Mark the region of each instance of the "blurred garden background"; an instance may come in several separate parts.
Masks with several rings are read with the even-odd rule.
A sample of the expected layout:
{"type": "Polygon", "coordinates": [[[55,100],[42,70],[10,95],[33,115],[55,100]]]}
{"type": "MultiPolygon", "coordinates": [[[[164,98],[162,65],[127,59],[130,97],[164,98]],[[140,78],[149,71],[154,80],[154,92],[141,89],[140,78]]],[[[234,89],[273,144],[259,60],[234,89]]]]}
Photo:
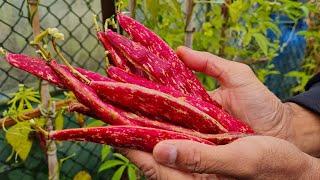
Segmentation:
{"type": "MultiPolygon", "coordinates": [[[[33,39],[33,29],[30,23],[33,19],[30,3],[37,6],[41,29],[56,27],[65,35],[65,41],[58,43],[63,52],[73,65],[81,67],[104,74],[105,62],[105,54],[102,45],[98,42],[93,24],[92,14],[98,15],[101,24],[104,18],[111,18],[117,9],[130,15],[138,20],[161,36],[171,47],[175,48],[180,45],[185,45],[197,50],[207,51],[227,59],[244,63],[250,65],[260,80],[280,98],[284,100],[291,96],[304,91],[304,87],[310,77],[318,71],[320,66],[320,4],[318,0],[301,1],[285,0],[141,0],[100,1],[96,0],[43,0],[37,1],[23,0],[0,0],[0,46],[9,52],[36,55],[35,50],[29,44],[33,39]]],[[[125,177],[135,180],[136,168],[123,157],[113,151],[112,147],[89,143],[59,142],[57,146],[57,154],[61,179],[83,178],[106,179],[125,177]]],[[[24,123],[18,123],[10,128],[3,128],[0,133],[0,179],[48,179],[48,172],[46,155],[41,148],[36,134],[26,129],[21,133],[19,128],[24,123]]],[[[40,101],[38,92],[40,85],[39,80],[33,76],[14,68],[0,58],[0,114],[1,118],[8,116],[15,105],[11,99],[20,94],[31,93],[36,100],[31,100],[32,108],[36,108],[40,101]]],[[[95,120],[76,113],[68,113],[65,109],[57,112],[54,124],[55,129],[84,126],[94,126],[101,125],[95,120]]],[[[198,77],[208,90],[213,90],[219,86],[214,79],[199,73],[198,77]]],[[[69,94],[57,88],[50,87],[51,98],[58,100],[67,98],[69,94]]]]}

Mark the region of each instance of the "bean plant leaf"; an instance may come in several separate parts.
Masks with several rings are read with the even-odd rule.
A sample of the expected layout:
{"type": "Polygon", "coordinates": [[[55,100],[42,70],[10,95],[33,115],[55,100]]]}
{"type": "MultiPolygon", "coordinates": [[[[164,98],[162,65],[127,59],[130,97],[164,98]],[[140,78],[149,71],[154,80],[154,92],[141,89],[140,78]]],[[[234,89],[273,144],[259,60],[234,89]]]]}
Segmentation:
{"type": "Polygon", "coordinates": [[[32,109],[31,102],[36,103],[40,103],[39,96],[40,98],[39,93],[32,88],[26,88],[23,84],[19,84],[19,88],[17,92],[13,94],[13,98],[7,103],[10,105],[10,108],[14,108],[15,107],[18,111],[22,111],[25,107],[25,105],[27,109],[32,109]]]}
{"type": "Polygon", "coordinates": [[[109,145],[105,145],[102,147],[101,154],[101,160],[104,161],[108,155],[109,155],[111,151],[111,147],[109,145]]]}
{"type": "Polygon", "coordinates": [[[55,122],[55,128],[56,130],[60,130],[63,129],[64,121],[64,115],[63,117],[64,110],[59,110],[57,113],[56,118],[54,124],[55,122]]]}
{"type": "Polygon", "coordinates": [[[123,161],[117,160],[109,160],[107,161],[106,161],[102,164],[100,166],[98,170],[98,172],[99,172],[115,167],[120,165],[124,165],[125,163],[123,161]]]}
{"type": "Polygon", "coordinates": [[[136,175],[136,171],[133,167],[129,165],[127,169],[128,177],[129,180],[136,180],[137,179],[136,175]]]}
{"type": "Polygon", "coordinates": [[[93,120],[93,121],[87,124],[86,127],[99,127],[105,125],[105,123],[103,121],[99,120],[93,120]]]}
{"type": "Polygon", "coordinates": [[[129,163],[129,159],[128,159],[122,155],[118,153],[113,153],[113,157],[114,155],[117,159],[118,158],[127,163],[129,163]]]}
{"type": "Polygon", "coordinates": [[[126,167],[124,164],[123,166],[122,166],[118,169],[117,170],[114,174],[112,178],[112,180],[120,180],[124,171],[126,167]]]}
{"type": "Polygon", "coordinates": [[[31,131],[31,127],[29,122],[27,121],[24,122],[20,122],[8,129],[8,130],[6,134],[6,139],[13,149],[19,156],[23,161],[27,158],[32,146],[32,140],[28,138],[31,131]]]}
{"type": "Polygon", "coordinates": [[[80,171],[74,176],[73,180],[91,180],[92,178],[90,174],[86,171],[80,171]]]}

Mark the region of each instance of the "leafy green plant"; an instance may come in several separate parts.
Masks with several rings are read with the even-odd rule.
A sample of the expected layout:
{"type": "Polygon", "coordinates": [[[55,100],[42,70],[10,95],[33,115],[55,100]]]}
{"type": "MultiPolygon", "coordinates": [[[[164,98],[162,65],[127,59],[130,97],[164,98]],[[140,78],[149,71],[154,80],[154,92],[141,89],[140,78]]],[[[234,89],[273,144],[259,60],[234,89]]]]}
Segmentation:
{"type": "Polygon", "coordinates": [[[101,155],[102,163],[99,168],[98,172],[100,173],[104,171],[112,169],[116,169],[112,177],[112,180],[120,180],[126,170],[127,170],[126,174],[127,174],[129,180],[135,180],[137,179],[137,175],[136,175],[138,168],[133,164],[125,157],[122,155],[118,153],[113,153],[111,147],[107,145],[104,145],[101,151],[101,155]]]}
{"type": "Polygon", "coordinates": [[[320,14],[319,10],[320,6],[320,2],[318,1],[309,1],[306,6],[309,8],[305,10],[310,12],[309,13],[309,14],[307,22],[308,22],[308,30],[299,32],[299,34],[304,36],[306,38],[307,42],[307,46],[305,54],[305,58],[302,67],[300,71],[293,71],[286,74],[286,77],[294,78],[299,82],[296,86],[291,88],[291,94],[296,94],[304,91],[304,88],[307,82],[315,73],[319,72],[320,68],[320,32],[319,34],[320,28],[320,14]]]}
{"type": "MultiPolygon", "coordinates": [[[[11,160],[11,159],[15,153],[15,160],[17,163],[17,155],[23,162],[27,158],[32,146],[33,140],[29,136],[32,131],[31,125],[28,121],[24,122],[19,122],[19,118],[23,118],[23,114],[25,111],[32,110],[33,108],[32,104],[36,103],[40,103],[39,96],[38,92],[31,88],[26,88],[24,85],[20,84],[17,92],[13,94],[13,98],[8,102],[9,108],[8,110],[4,111],[3,116],[5,117],[9,117],[18,122],[17,124],[11,127],[7,130],[3,127],[6,132],[6,139],[8,143],[12,146],[12,151],[11,155],[7,159],[7,161],[11,160]]],[[[37,122],[40,127],[44,125],[43,119],[38,119],[37,122]]]]}
{"type": "MultiPolygon", "coordinates": [[[[280,46],[279,39],[281,32],[278,26],[281,21],[277,18],[271,18],[271,15],[275,15],[279,14],[286,15],[294,22],[308,15],[311,6],[292,0],[281,0],[277,1],[269,0],[231,0],[226,1],[194,1],[195,4],[193,9],[194,19],[201,23],[196,25],[196,29],[193,40],[193,48],[198,50],[211,52],[227,59],[243,62],[250,65],[257,74],[260,80],[264,81],[266,76],[271,76],[277,74],[273,69],[270,61],[282,50],[287,46],[287,42],[280,46]],[[270,39],[268,34],[273,33],[276,38],[270,39]]],[[[137,0],[135,17],[158,34],[173,48],[183,44],[184,40],[185,18],[183,8],[184,2],[175,1],[143,0],[137,0]]],[[[217,82],[203,74],[199,74],[198,77],[207,89],[211,90],[217,87],[217,82]]],[[[126,9],[128,5],[128,0],[124,0],[123,9],[126,9]]]]}
{"type": "Polygon", "coordinates": [[[304,91],[304,88],[308,81],[308,80],[312,77],[305,72],[299,71],[292,71],[288,73],[284,76],[289,77],[293,77],[297,79],[298,81],[298,85],[292,88],[291,87],[291,92],[292,94],[296,94],[304,91]]]}
{"type": "Polygon", "coordinates": [[[258,78],[261,82],[265,82],[265,81],[267,77],[267,76],[272,75],[280,74],[280,72],[275,70],[274,71],[274,66],[273,64],[269,64],[266,68],[257,69],[255,72],[258,78]]]}

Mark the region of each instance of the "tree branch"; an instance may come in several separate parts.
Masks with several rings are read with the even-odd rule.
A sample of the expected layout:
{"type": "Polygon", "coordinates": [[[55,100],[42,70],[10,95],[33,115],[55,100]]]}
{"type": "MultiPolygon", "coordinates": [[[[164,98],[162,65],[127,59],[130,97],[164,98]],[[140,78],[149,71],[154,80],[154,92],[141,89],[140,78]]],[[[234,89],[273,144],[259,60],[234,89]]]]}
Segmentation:
{"type": "MultiPolygon", "coordinates": [[[[41,113],[39,108],[37,108],[32,110],[24,112],[22,118],[18,119],[18,121],[25,121],[30,120],[34,118],[37,118],[41,116],[41,113]]],[[[5,117],[5,118],[0,119],[0,124],[5,127],[7,128],[16,124],[17,122],[17,120],[15,120],[9,117],[5,117]]],[[[55,107],[56,111],[57,110],[69,105],[71,103],[76,101],[70,99],[68,100],[63,100],[56,102],[55,107]]]]}

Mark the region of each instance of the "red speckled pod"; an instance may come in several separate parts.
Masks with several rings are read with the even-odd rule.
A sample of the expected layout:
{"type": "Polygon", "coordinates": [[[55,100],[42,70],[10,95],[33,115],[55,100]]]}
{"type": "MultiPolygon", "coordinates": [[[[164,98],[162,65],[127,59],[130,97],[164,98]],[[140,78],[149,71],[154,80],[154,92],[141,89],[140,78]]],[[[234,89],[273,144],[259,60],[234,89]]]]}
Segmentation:
{"type": "MultiPolygon", "coordinates": [[[[57,86],[61,88],[65,88],[61,80],[44,60],[37,58],[36,58],[21,54],[17,54],[7,53],[6,58],[7,62],[11,64],[13,66],[20,69],[32,74],[57,86]]],[[[85,76],[90,80],[105,81],[113,81],[113,80],[107,77],[94,72],[90,71],[80,68],[76,68],[79,72],[85,76]]],[[[60,66],[69,71],[67,67],[63,65],[60,65],[60,66]]]]}
{"type": "Polygon", "coordinates": [[[107,72],[109,76],[113,79],[117,81],[133,84],[139,85],[147,88],[152,89],[166,93],[185,101],[190,104],[196,107],[200,110],[206,113],[221,123],[222,126],[226,128],[230,132],[253,133],[253,130],[247,125],[241,121],[237,119],[222,109],[212,104],[205,101],[188,96],[186,96],[180,92],[174,89],[148,80],[134,75],[126,72],[118,68],[114,67],[109,67],[107,72]]]}
{"type": "Polygon", "coordinates": [[[109,30],[106,33],[106,35],[111,44],[120,50],[135,67],[142,70],[149,75],[150,79],[172,87],[177,89],[185,93],[188,93],[186,88],[183,82],[185,80],[181,73],[174,68],[172,66],[168,61],[165,61],[149,51],[148,49],[141,45],[128,39],[127,38],[109,30]]]}
{"type": "Polygon", "coordinates": [[[207,114],[201,111],[197,108],[191,105],[185,101],[162,92],[127,83],[114,82],[92,81],[90,85],[97,93],[102,99],[111,101],[119,104],[123,106],[137,110],[141,112],[155,116],[161,117],[165,117],[171,122],[200,132],[207,133],[223,133],[228,132],[222,125],[213,118],[207,114]]]}
{"type": "Polygon", "coordinates": [[[174,88],[157,83],[141,77],[135,75],[124,71],[122,69],[115,67],[111,66],[107,69],[107,73],[110,78],[114,80],[119,82],[123,82],[137,85],[145,87],[151,89],[157,90],[171,95],[175,97],[185,97],[185,95],[179,91],[175,90],[174,88]]]}
{"type": "Polygon", "coordinates": [[[108,55],[108,56],[112,63],[113,64],[117,67],[122,69],[126,71],[126,72],[130,72],[139,76],[143,77],[147,77],[147,75],[142,71],[134,67],[127,59],[123,54],[123,53],[119,51],[111,45],[107,38],[106,37],[105,32],[98,32],[97,35],[100,41],[103,45],[105,49],[109,52],[108,55]]]}
{"type": "MultiPolygon", "coordinates": [[[[120,13],[117,15],[117,19],[121,27],[131,36],[134,41],[138,42],[149,49],[152,53],[156,55],[162,59],[166,60],[175,71],[180,73],[182,78],[184,79],[180,79],[181,83],[184,88],[180,88],[184,91],[183,92],[190,96],[199,97],[204,100],[212,103],[213,101],[208,94],[192,71],[186,67],[184,63],[181,61],[172,48],[156,34],[137,21],[120,13]]],[[[171,78],[170,76],[166,78],[171,78]]]]}
{"type": "Polygon", "coordinates": [[[59,65],[55,60],[51,60],[49,64],[49,65],[59,78],[60,78],[63,85],[74,93],[77,99],[80,103],[84,104],[91,109],[93,114],[99,118],[101,120],[107,123],[118,125],[131,125],[131,122],[127,119],[120,114],[122,113],[112,106],[101,101],[99,97],[97,95],[92,88],[80,81],[76,78],[67,70],[59,65]]]}
{"type": "Polygon", "coordinates": [[[123,53],[118,53],[114,47],[112,47],[112,46],[105,36],[104,32],[98,32],[97,34],[98,38],[103,45],[106,50],[108,51],[108,55],[112,61],[112,62],[115,66],[120,68],[128,72],[130,72],[130,69],[127,64],[127,59],[121,54],[123,53]]]}
{"type": "MultiPolygon", "coordinates": [[[[136,114],[128,112],[123,112],[123,115],[128,119],[138,126],[153,128],[166,130],[173,131],[198,137],[204,139],[205,139],[215,144],[220,145],[226,144],[231,142],[239,138],[241,138],[247,136],[246,134],[236,133],[213,134],[205,134],[192,130],[170,124],[165,122],[161,122],[149,119],[145,117],[136,115],[136,114]]],[[[92,111],[88,108],[82,104],[78,103],[71,103],[68,108],[69,112],[71,112],[75,111],[92,117],[96,117],[92,114],[92,111]]]]}
{"type": "Polygon", "coordinates": [[[49,137],[50,139],[57,140],[87,141],[92,142],[111,145],[117,147],[122,147],[136,149],[144,151],[151,152],[156,144],[164,140],[175,139],[179,139],[190,140],[210,145],[215,145],[210,142],[200,138],[171,131],[162,130],[158,129],[141,127],[131,126],[108,126],[106,127],[83,128],[71,129],[50,132],[49,137]]]}

